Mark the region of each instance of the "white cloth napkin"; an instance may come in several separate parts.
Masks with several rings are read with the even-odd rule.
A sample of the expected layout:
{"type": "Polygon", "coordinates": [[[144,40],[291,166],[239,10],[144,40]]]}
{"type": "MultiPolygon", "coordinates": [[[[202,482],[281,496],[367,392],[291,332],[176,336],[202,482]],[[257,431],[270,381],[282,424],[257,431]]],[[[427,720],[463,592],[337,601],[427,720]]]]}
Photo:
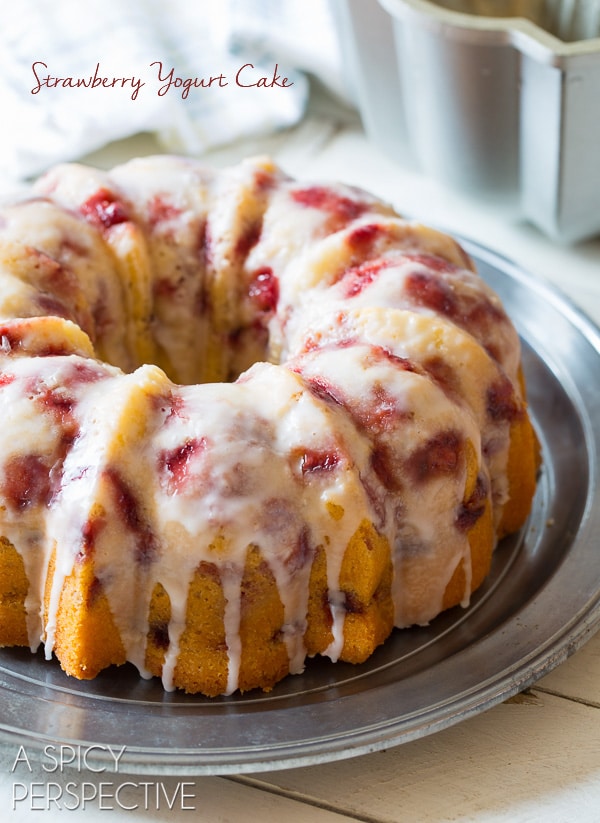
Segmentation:
{"type": "Polygon", "coordinates": [[[74,159],[117,139],[141,132],[154,132],[165,149],[194,155],[241,138],[257,136],[295,124],[304,114],[308,93],[307,71],[315,73],[336,92],[343,88],[337,37],[328,0],[126,0],[6,0],[0,7],[0,177],[19,181],[37,174],[54,163],[74,159]]]}

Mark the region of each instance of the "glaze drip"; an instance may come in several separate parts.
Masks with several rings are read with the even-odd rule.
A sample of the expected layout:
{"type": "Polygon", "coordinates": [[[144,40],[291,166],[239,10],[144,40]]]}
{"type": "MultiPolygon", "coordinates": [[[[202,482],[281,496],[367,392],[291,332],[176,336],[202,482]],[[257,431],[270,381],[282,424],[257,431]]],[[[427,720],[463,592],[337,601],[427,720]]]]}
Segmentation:
{"type": "Polygon", "coordinates": [[[217,173],[182,158],[160,157],[134,161],[107,173],[71,164],[54,169],[36,184],[36,199],[5,209],[0,226],[0,536],[0,549],[20,557],[28,585],[24,603],[27,644],[60,657],[67,671],[85,678],[109,663],[132,662],[144,677],[160,674],[165,688],[226,695],[257,686],[269,688],[288,672],[299,673],[313,654],[360,663],[395,628],[427,623],[450,604],[466,603],[485,572],[471,565],[475,546],[494,547],[512,491],[507,473],[513,432],[528,419],[520,379],[520,342],[497,297],[475,274],[465,253],[447,236],[396,216],[390,207],[363,191],[340,185],[300,185],[262,158],[217,173]],[[77,647],[105,635],[103,652],[68,663],[66,625],[74,623],[77,647]],[[70,617],[76,586],[87,612],[70,617]]]}

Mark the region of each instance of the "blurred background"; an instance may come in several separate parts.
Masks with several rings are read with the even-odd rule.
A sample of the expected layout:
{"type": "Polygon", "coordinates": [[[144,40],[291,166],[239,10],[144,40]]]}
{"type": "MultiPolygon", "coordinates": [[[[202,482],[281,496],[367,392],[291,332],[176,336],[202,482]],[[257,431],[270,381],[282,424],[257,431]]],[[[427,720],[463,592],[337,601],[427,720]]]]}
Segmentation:
{"type": "Polygon", "coordinates": [[[98,155],[106,146],[136,138],[134,153],[164,151],[198,156],[211,154],[211,162],[226,162],[255,151],[269,151],[272,139],[284,161],[287,140],[292,147],[314,147],[351,122],[363,128],[372,145],[393,162],[518,217],[527,220],[554,240],[571,243],[600,235],[600,0],[213,0],[193,3],[188,0],[1,0],[0,7],[0,112],[0,192],[5,194],[58,161],[82,159],[101,165],[120,159],[115,153],[98,155]]]}
{"type": "Polygon", "coordinates": [[[53,163],[77,158],[116,140],[140,133],[151,135],[163,150],[196,155],[241,139],[264,136],[297,124],[305,115],[312,81],[323,85],[338,101],[349,102],[338,39],[330,0],[223,0],[204,2],[177,0],[23,0],[0,3],[0,109],[3,113],[0,135],[0,179],[17,181],[38,174],[53,163]]]}
{"type": "MultiPolygon", "coordinates": [[[[390,201],[402,213],[446,229],[516,262],[518,269],[565,292],[576,307],[568,316],[576,323],[581,309],[600,324],[600,0],[167,0],[0,0],[0,199],[24,188],[28,180],[60,161],[81,160],[106,168],[133,155],[164,151],[201,156],[211,164],[224,165],[249,154],[267,152],[294,177],[343,180],[361,186],[390,201]]],[[[342,761],[242,780],[206,777],[201,792],[205,819],[246,819],[250,806],[262,820],[454,820],[490,823],[589,821],[600,820],[600,768],[597,755],[600,696],[600,635],[527,693],[454,727],[403,746],[342,761]]],[[[548,360],[548,373],[565,382],[570,398],[579,396],[571,372],[561,364],[580,366],[576,353],[528,304],[518,310],[531,346],[548,360]]],[[[0,803],[9,796],[13,774],[0,762],[0,803]]],[[[103,818],[97,806],[84,809],[87,823],[103,818]]],[[[127,819],[142,820],[142,810],[127,819]]]]}

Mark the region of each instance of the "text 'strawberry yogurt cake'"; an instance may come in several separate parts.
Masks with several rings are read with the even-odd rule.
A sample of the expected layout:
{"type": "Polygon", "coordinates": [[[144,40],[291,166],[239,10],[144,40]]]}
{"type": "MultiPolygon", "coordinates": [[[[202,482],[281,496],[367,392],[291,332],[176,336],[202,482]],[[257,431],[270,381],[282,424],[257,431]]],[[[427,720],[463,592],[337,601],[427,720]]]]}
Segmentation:
{"type": "Polygon", "coordinates": [[[133,161],[106,173],[78,165],[62,165],[39,179],[32,197],[0,212],[0,645],[44,646],[76,678],[92,678],[106,666],[131,661],[143,676],[161,676],[165,687],[213,695],[270,687],[287,674],[302,672],[307,657],[318,655],[355,663],[363,662],[394,628],[428,623],[443,610],[467,601],[486,576],[497,539],[523,525],[534,494],[538,455],[521,379],[519,339],[498,298],[475,273],[470,259],[452,238],[401,217],[364,191],[341,185],[309,185],[292,180],[264,158],[216,172],[188,159],[161,156],[133,161]]]}

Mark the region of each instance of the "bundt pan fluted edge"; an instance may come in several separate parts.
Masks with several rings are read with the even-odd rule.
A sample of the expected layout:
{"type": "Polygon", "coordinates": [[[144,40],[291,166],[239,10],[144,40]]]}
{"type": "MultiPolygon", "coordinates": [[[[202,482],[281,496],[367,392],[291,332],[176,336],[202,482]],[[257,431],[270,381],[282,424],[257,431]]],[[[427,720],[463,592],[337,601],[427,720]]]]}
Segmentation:
{"type": "Polygon", "coordinates": [[[600,3],[554,0],[516,0],[503,4],[505,16],[485,16],[500,5],[478,0],[371,0],[345,0],[339,20],[347,65],[366,130],[376,143],[403,162],[417,164],[424,172],[450,186],[505,203],[552,238],[564,242],[575,242],[600,233],[600,167],[597,151],[600,140],[600,119],[597,114],[600,97],[600,3]]]}

